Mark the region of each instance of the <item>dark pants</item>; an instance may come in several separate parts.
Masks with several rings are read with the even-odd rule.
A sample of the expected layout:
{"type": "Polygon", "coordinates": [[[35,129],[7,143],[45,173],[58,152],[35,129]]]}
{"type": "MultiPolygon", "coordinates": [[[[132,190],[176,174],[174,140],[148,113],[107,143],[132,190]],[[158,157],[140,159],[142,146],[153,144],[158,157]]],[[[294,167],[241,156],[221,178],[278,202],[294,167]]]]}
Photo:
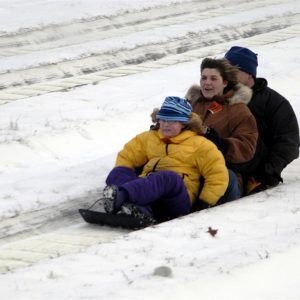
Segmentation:
{"type": "MultiPolygon", "coordinates": [[[[229,175],[229,183],[224,195],[220,198],[217,204],[221,204],[235,200],[240,198],[241,197],[241,193],[239,185],[237,176],[236,175],[233,171],[229,169],[228,171],[229,175]]],[[[208,204],[204,202],[197,199],[193,206],[191,210],[194,212],[194,211],[198,211],[204,209],[206,209],[210,206],[208,204]]],[[[202,184],[201,182],[201,187],[203,187],[204,183],[204,178],[202,184]]],[[[200,187],[200,191],[201,193],[201,189],[200,187]]]]}
{"type": "Polygon", "coordinates": [[[171,171],[160,171],[155,173],[151,173],[145,177],[139,177],[132,169],[123,167],[115,167],[109,174],[106,180],[106,185],[114,185],[118,186],[120,190],[125,190],[128,195],[128,201],[140,208],[145,213],[150,214],[159,221],[167,220],[188,214],[190,211],[190,199],[183,181],[182,177],[176,173],[171,171]]]}
{"type": "Polygon", "coordinates": [[[218,204],[220,204],[235,200],[241,197],[241,193],[239,185],[237,176],[236,175],[233,171],[229,169],[228,171],[229,173],[229,183],[226,191],[224,195],[219,199],[218,204]]]}

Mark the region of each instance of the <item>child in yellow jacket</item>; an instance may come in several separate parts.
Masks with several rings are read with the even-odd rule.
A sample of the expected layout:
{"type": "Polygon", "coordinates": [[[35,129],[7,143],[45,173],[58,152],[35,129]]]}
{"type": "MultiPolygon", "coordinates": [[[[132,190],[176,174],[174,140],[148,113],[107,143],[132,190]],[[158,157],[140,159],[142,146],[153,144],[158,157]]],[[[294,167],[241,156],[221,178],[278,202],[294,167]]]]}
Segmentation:
{"type": "Polygon", "coordinates": [[[189,213],[194,203],[198,199],[210,206],[215,205],[224,194],[228,187],[229,179],[229,174],[222,154],[212,142],[202,136],[204,130],[200,117],[193,113],[190,103],[185,99],[178,97],[166,97],[160,109],[154,112],[154,117],[157,122],[150,130],[139,134],[127,143],[118,154],[115,167],[109,174],[106,180],[107,186],[104,190],[105,201],[104,205],[107,213],[124,213],[131,214],[137,217],[148,217],[160,221],[174,218],[189,213]],[[137,176],[136,168],[142,168],[141,174],[137,176]],[[199,193],[201,177],[204,183],[199,193]]]}

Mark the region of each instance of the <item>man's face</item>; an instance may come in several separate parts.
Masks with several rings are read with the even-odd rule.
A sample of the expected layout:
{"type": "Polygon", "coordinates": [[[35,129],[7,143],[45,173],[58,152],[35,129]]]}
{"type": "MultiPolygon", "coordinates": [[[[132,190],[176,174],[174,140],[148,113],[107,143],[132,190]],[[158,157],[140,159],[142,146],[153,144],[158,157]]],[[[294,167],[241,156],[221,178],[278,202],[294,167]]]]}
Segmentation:
{"type": "Polygon", "coordinates": [[[241,70],[238,70],[237,77],[238,81],[243,84],[251,88],[253,87],[254,83],[254,81],[252,75],[249,74],[241,70]]]}

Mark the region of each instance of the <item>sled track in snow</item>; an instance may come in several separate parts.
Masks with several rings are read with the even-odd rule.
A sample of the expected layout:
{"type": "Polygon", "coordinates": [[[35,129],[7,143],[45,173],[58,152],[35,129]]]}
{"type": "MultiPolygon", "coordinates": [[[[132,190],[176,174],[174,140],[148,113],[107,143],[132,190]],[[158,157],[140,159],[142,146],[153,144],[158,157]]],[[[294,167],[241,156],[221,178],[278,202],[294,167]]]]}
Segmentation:
{"type": "Polygon", "coordinates": [[[66,254],[80,252],[91,246],[111,241],[121,235],[127,234],[130,230],[87,224],[81,218],[78,212],[78,208],[87,208],[99,197],[99,193],[91,194],[87,197],[84,197],[76,199],[72,199],[72,206],[69,201],[50,207],[43,208],[39,210],[22,214],[16,217],[5,219],[0,222],[0,273],[6,273],[14,270],[17,268],[30,266],[42,260],[55,258],[66,254]]]}
{"type": "Polygon", "coordinates": [[[37,234],[57,229],[61,227],[82,223],[81,217],[78,212],[78,208],[87,208],[93,204],[100,195],[95,192],[83,197],[60,203],[53,206],[46,207],[9,218],[3,218],[0,222],[0,246],[8,242],[13,242],[23,237],[27,237],[28,235],[37,234]]]}
{"type": "Polygon", "coordinates": [[[283,11],[279,14],[269,14],[257,19],[254,23],[243,21],[243,12],[258,9],[263,10],[271,5],[280,5],[282,1],[275,0],[267,1],[231,1],[229,4],[224,0],[206,2],[198,1],[157,8],[106,18],[102,17],[85,20],[79,20],[71,24],[58,24],[0,36],[0,62],[3,66],[0,75],[0,105],[11,101],[35,96],[57,91],[61,91],[87,84],[94,84],[111,78],[149,71],[167,66],[199,59],[209,55],[216,55],[222,53],[231,46],[238,43],[249,47],[276,42],[300,36],[300,13],[296,10],[292,13],[283,11]],[[28,57],[38,56],[34,63],[26,68],[21,69],[16,66],[9,68],[9,63],[15,60],[21,60],[23,56],[28,57]],[[153,36],[153,43],[139,41],[139,46],[130,46],[130,42],[135,34],[153,36]],[[215,20],[216,24],[202,30],[194,30],[193,21],[215,20]],[[216,23],[219,16],[225,16],[231,19],[238,19],[234,26],[221,27],[216,23]],[[65,60],[59,58],[60,49],[76,52],[73,59],[65,60]],[[155,32],[158,28],[166,31],[167,35],[162,42],[155,42],[155,32]],[[123,41],[112,50],[101,46],[119,40],[123,41]],[[48,56],[55,57],[55,63],[47,61],[48,56]]]}

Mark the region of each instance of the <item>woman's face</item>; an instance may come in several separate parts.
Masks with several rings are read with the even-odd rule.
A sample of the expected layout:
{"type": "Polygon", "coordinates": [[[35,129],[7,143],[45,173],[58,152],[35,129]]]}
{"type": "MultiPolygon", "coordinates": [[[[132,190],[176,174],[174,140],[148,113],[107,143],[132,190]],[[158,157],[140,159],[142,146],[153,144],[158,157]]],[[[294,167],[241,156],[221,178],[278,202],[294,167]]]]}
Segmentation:
{"type": "Polygon", "coordinates": [[[185,125],[182,123],[177,121],[173,121],[159,120],[160,127],[159,128],[160,131],[162,135],[166,138],[171,138],[176,136],[180,134],[185,125]]]}
{"type": "Polygon", "coordinates": [[[205,68],[202,72],[200,81],[200,85],[201,91],[204,97],[208,99],[212,99],[214,96],[218,96],[223,94],[223,90],[227,85],[227,81],[224,81],[219,71],[216,69],[205,68]]]}

